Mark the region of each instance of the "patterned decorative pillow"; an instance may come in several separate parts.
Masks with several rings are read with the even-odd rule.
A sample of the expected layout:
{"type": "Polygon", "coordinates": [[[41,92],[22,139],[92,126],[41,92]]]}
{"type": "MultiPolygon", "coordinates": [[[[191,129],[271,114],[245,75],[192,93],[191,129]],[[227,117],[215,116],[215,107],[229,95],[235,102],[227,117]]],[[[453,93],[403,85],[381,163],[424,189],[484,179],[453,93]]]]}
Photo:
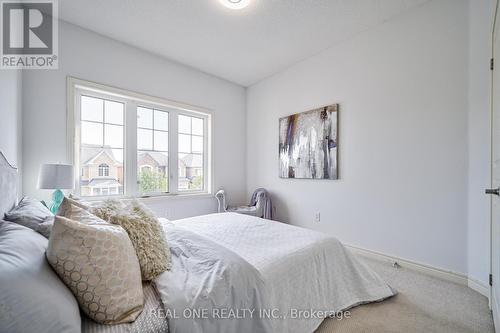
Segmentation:
{"type": "MultiPolygon", "coordinates": [[[[61,216],[78,221],[84,223],[88,221],[95,224],[95,216],[88,212],[91,207],[80,201],[77,201],[73,199],[65,197],[58,210],[56,214],[57,215],[61,216]]],[[[48,239],[50,235],[54,222],[54,216],[48,216],[43,222],[39,224],[35,230],[41,234],[48,239]]]]}
{"type": "MultiPolygon", "coordinates": [[[[120,226],[108,224],[94,215],[94,222],[90,222],[90,213],[84,217],[85,224],[64,217],[56,216],[50,237],[46,256],[50,264],[76,297],[81,308],[89,317],[97,322],[105,324],[114,324],[134,321],[141,312],[144,302],[139,264],[132,244],[125,231],[120,226]]],[[[76,206],[79,215],[84,210],[76,206]]]]}
{"type": "Polygon", "coordinates": [[[152,280],[158,276],[163,272],[170,269],[171,262],[170,255],[170,251],[162,228],[157,218],[143,205],[136,200],[133,200],[125,205],[117,201],[109,200],[103,203],[100,207],[94,207],[90,210],[102,219],[114,224],[120,225],[126,230],[133,245],[140,264],[142,279],[147,281],[152,280]]]}
{"type": "Polygon", "coordinates": [[[86,224],[92,224],[101,223],[108,224],[108,223],[90,212],[91,209],[87,206],[68,198],[64,198],[58,210],[57,215],[86,224]]]}
{"type": "Polygon", "coordinates": [[[89,210],[90,206],[90,204],[80,200],[75,200],[74,198],[68,197],[64,197],[63,201],[60,206],[56,214],[57,215],[61,216],[65,216],[67,214],[68,210],[71,210],[71,206],[75,206],[86,210],[89,210]]]}

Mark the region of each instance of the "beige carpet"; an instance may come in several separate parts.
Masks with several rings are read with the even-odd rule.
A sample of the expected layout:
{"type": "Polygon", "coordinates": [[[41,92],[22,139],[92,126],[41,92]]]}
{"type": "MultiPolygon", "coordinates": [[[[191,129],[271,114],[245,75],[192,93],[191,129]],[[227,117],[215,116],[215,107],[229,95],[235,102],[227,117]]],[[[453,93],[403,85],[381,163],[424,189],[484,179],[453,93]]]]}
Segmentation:
{"type": "Polygon", "coordinates": [[[351,318],[342,320],[332,319],[325,320],[315,333],[365,333],[382,333],[399,332],[410,333],[414,332],[439,333],[453,333],[478,332],[485,333],[494,332],[492,315],[488,308],[488,302],[486,298],[467,287],[416,272],[402,267],[394,269],[391,264],[361,257],[359,258],[370,266],[394,288],[400,292],[397,296],[379,303],[363,305],[350,310],[351,318]]]}

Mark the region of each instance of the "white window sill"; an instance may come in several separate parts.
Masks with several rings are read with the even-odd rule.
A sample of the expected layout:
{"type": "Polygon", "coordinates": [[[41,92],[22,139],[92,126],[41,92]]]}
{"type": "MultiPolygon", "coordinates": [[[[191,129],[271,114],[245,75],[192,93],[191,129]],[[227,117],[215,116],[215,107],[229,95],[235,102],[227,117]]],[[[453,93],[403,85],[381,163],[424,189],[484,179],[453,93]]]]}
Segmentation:
{"type": "Polygon", "coordinates": [[[166,194],[162,194],[147,196],[138,197],[122,196],[111,195],[109,196],[93,196],[95,197],[88,196],[84,196],[80,197],[82,200],[90,202],[98,202],[103,201],[108,199],[112,199],[124,201],[128,201],[136,199],[142,202],[151,202],[169,200],[174,200],[197,199],[201,199],[216,198],[213,194],[205,192],[200,193],[190,193],[166,194]]]}
{"type": "MultiPolygon", "coordinates": [[[[139,197],[135,198],[136,199],[147,202],[150,201],[173,200],[178,199],[195,199],[212,198],[216,199],[214,195],[210,193],[203,192],[201,193],[185,193],[169,194],[155,195],[139,197]]],[[[130,199],[134,199],[132,198],[124,198],[125,200],[130,199]]]]}

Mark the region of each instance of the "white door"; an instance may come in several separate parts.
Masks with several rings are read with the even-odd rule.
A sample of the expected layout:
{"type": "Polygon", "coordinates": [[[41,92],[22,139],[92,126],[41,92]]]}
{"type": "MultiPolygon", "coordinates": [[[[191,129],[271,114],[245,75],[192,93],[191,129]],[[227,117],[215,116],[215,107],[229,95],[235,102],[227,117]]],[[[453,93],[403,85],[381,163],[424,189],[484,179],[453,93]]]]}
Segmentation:
{"type": "MultiPolygon", "coordinates": [[[[486,191],[491,194],[491,269],[490,284],[492,284],[491,292],[492,300],[498,304],[500,303],[500,198],[499,194],[500,180],[500,66],[500,17],[497,9],[492,38],[493,44],[492,49],[493,53],[491,58],[495,60],[495,67],[492,71],[491,100],[491,129],[492,133],[491,142],[491,189],[486,191]]],[[[499,309],[495,309],[495,304],[492,304],[495,311],[498,313],[499,309]]]]}

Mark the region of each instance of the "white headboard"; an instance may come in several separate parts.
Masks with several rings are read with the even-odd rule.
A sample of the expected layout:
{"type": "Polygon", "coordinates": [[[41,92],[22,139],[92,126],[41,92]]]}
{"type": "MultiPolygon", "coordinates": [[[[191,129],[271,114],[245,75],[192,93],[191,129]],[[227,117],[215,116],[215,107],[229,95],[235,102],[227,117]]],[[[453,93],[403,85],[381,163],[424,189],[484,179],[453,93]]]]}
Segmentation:
{"type": "Polygon", "coordinates": [[[10,164],[5,157],[1,151],[0,153],[0,219],[3,219],[4,213],[9,211],[13,207],[14,207],[17,201],[17,196],[18,176],[17,169],[10,164]]]}

